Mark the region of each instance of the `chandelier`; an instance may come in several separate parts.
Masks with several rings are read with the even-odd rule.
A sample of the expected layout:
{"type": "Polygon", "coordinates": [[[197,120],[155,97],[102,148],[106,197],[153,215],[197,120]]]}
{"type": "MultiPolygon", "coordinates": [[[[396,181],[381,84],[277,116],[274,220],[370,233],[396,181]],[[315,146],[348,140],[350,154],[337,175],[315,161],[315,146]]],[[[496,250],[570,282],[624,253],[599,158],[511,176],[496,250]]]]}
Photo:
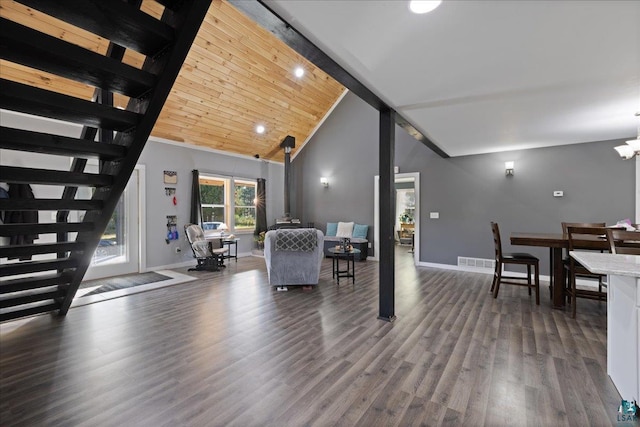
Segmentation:
{"type": "MultiPolygon", "coordinates": [[[[623,145],[614,147],[620,156],[624,159],[630,159],[637,155],[640,155],[640,119],[639,121],[637,135],[636,139],[626,141],[626,145],[623,145]]],[[[635,114],[636,117],[640,117],[640,112],[635,114]]]]}

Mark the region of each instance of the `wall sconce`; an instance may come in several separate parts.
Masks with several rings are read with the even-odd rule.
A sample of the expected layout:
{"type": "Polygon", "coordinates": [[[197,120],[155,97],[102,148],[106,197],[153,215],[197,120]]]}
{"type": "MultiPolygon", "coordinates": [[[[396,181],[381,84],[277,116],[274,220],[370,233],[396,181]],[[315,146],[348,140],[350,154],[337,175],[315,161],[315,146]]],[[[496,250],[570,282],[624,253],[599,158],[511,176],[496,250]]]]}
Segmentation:
{"type": "Polygon", "coordinates": [[[329,182],[327,177],[321,177],[320,180],[321,183],[325,188],[329,186],[329,182]]]}
{"type": "Polygon", "coordinates": [[[505,175],[508,176],[513,176],[514,174],[514,161],[508,161],[506,162],[505,163],[505,175]]]}

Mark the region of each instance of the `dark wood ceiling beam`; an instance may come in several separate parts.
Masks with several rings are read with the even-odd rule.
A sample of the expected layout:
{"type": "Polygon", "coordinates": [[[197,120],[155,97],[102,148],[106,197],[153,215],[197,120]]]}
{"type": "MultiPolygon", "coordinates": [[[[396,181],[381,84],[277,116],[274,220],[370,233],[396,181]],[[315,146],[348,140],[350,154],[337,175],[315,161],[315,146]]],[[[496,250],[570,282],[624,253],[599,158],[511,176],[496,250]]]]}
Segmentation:
{"type": "Polygon", "coordinates": [[[149,56],[155,56],[174,40],[174,30],[169,25],[156,19],[121,0],[54,0],[17,0],[18,2],[103,37],[122,46],[149,56]]]}
{"type": "Polygon", "coordinates": [[[102,127],[118,131],[126,131],[137,125],[140,119],[140,114],[133,112],[102,105],[92,102],[3,79],[0,79],[0,86],[2,90],[0,97],[0,108],[57,119],[100,128],[102,127]]]}
{"type": "Polygon", "coordinates": [[[106,56],[91,51],[0,17],[0,57],[9,61],[40,70],[106,90],[135,98],[140,96],[149,90],[154,84],[156,76],[106,56]]]}
{"type": "Polygon", "coordinates": [[[31,131],[4,127],[0,127],[0,148],[23,151],[36,152],[45,154],[78,157],[89,159],[114,160],[120,159],[126,156],[126,147],[109,144],[102,144],[87,140],[31,131]]]}
{"type": "Polygon", "coordinates": [[[9,166],[0,166],[0,174],[6,182],[15,183],[33,184],[56,185],[93,186],[91,187],[107,186],[113,184],[113,176],[109,175],[55,170],[28,168],[9,166]]]}
{"type": "MultiPolygon", "coordinates": [[[[388,109],[394,109],[352,75],[265,4],[261,1],[228,0],[234,7],[241,11],[285,43],[294,50],[328,74],[377,110],[382,111],[388,109]]],[[[397,125],[404,129],[412,136],[442,157],[449,158],[448,154],[397,112],[394,111],[397,125]]]]}

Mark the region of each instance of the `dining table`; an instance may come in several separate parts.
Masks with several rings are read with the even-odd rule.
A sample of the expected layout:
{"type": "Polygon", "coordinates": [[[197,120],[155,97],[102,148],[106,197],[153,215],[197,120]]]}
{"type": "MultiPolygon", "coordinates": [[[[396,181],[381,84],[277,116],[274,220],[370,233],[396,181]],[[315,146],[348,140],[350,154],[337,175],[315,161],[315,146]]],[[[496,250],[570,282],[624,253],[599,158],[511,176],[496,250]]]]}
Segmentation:
{"type": "MultiPolygon", "coordinates": [[[[550,275],[551,303],[552,307],[560,309],[565,306],[564,279],[564,274],[563,251],[569,248],[569,242],[567,234],[559,233],[543,233],[521,232],[513,232],[510,236],[510,241],[511,245],[540,247],[546,247],[550,249],[550,264],[551,268],[550,275]]],[[[589,249],[598,250],[608,250],[609,246],[605,238],[588,239],[587,245],[589,249]]]]}

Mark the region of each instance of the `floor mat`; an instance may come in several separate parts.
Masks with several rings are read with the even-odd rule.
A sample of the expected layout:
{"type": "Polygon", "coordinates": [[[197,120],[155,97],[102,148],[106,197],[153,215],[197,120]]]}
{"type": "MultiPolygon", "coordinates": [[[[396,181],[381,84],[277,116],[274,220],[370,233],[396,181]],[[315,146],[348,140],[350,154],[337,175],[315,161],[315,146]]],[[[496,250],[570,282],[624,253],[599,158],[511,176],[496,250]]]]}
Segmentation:
{"type": "Polygon", "coordinates": [[[84,297],[100,293],[122,289],[171,279],[171,277],[154,272],[148,272],[139,274],[101,279],[86,282],[81,285],[81,288],[94,288],[93,290],[81,296],[84,297]]]}
{"type": "Polygon", "coordinates": [[[152,290],[168,286],[175,285],[195,280],[197,278],[170,270],[161,270],[156,272],[141,273],[133,275],[108,278],[83,282],[72,303],[72,307],[80,306],[152,290]]]}

